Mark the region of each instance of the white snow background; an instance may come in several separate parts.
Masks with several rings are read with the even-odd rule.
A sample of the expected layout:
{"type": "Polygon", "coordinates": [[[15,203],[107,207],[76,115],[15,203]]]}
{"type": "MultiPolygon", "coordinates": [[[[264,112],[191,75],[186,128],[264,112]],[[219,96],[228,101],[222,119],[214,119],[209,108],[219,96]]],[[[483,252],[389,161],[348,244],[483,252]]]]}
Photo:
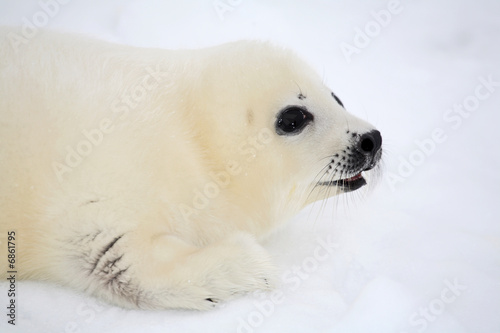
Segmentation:
{"type": "Polygon", "coordinates": [[[273,294],[256,293],[229,302],[210,312],[176,311],[132,311],[110,306],[63,288],[38,282],[17,281],[17,326],[7,324],[7,283],[0,283],[0,332],[326,332],[441,333],[452,332],[489,333],[500,332],[500,136],[500,0],[359,0],[355,1],[213,0],[183,1],[141,0],[109,1],[60,0],[58,8],[47,10],[47,4],[57,0],[24,1],[0,0],[0,24],[22,25],[28,22],[52,29],[82,33],[111,41],[140,46],[168,48],[197,48],[240,39],[269,40],[293,49],[314,67],[351,112],[373,123],[382,132],[384,143],[384,174],[377,186],[315,204],[300,214],[265,244],[281,271],[283,285],[273,294]],[[218,13],[214,4],[226,9],[218,13]]]}

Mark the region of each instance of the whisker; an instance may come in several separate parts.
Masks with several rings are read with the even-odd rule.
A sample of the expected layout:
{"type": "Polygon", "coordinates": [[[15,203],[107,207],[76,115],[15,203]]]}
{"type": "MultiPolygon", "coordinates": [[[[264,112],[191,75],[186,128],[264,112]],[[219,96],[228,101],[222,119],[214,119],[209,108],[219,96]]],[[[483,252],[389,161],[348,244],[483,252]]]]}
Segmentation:
{"type": "MultiPolygon", "coordinates": [[[[327,175],[328,169],[329,171],[332,167],[332,163],[329,163],[323,167],[313,179],[317,179],[320,174],[323,173],[315,183],[315,185],[314,185],[306,199],[306,201],[309,200],[310,196],[315,189],[320,185],[321,181],[325,175],[327,175]]],[[[327,157],[320,159],[320,161],[326,159],[331,159],[334,157],[332,156],[327,156],[327,157]]]]}
{"type": "MultiPolygon", "coordinates": [[[[317,212],[314,221],[314,227],[316,227],[317,222],[319,218],[323,213],[325,211],[328,200],[330,198],[332,190],[338,191],[338,188],[333,189],[333,186],[326,186],[317,192],[312,209],[314,205],[317,201],[320,201],[320,205],[319,210],[315,211],[317,212]],[[324,195],[323,199],[319,198],[324,195]]],[[[315,184],[308,194],[307,199],[308,200],[313,192],[318,188],[326,177],[327,183],[331,183],[338,173],[337,166],[329,175],[328,170],[332,170],[333,166],[332,163],[329,163],[319,171],[315,178],[316,179],[315,184]]],[[[314,210],[313,208],[309,213],[308,219],[310,219],[312,213],[314,210]]],[[[334,156],[328,156],[327,158],[331,159],[334,156]]],[[[338,194],[337,192],[333,194],[338,194]]]]}
{"type": "MultiPolygon", "coordinates": [[[[316,182],[315,180],[315,184],[313,187],[309,192],[309,193],[306,198],[306,203],[310,198],[312,194],[319,185],[324,178],[328,173],[329,168],[330,170],[330,163],[329,163],[324,167],[322,168],[314,178],[318,180],[316,182]]],[[[314,205],[319,201],[319,197],[321,193],[319,190],[312,204],[311,210],[309,211],[308,218],[306,219],[310,220],[312,212],[314,211],[314,205]]],[[[318,218],[318,216],[316,216],[314,224],[315,225],[318,218]]],[[[321,211],[321,206],[320,209],[321,211]]]]}

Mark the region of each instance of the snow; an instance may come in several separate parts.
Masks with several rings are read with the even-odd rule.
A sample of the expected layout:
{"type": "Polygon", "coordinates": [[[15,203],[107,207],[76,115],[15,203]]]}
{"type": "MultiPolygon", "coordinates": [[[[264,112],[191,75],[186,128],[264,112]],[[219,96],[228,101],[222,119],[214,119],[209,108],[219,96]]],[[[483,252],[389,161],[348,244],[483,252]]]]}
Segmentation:
{"type": "MultiPolygon", "coordinates": [[[[18,282],[17,327],[8,326],[5,314],[0,322],[0,332],[385,332],[406,333],[421,332],[500,332],[500,256],[499,189],[500,181],[499,126],[500,82],[500,1],[428,0],[289,1],[271,0],[202,0],[189,2],[153,0],[100,1],[62,0],[44,25],[53,29],[84,33],[108,40],[132,45],[171,48],[196,48],[239,39],[265,39],[292,48],[314,66],[350,111],[374,123],[382,132],[384,140],[384,173],[378,184],[355,193],[314,204],[302,212],[265,244],[282,273],[282,285],[273,294],[257,293],[231,301],[210,312],[170,311],[151,312],[123,310],[56,286],[30,281],[18,282]],[[361,47],[347,58],[342,50],[341,45],[357,45],[361,47]],[[214,8],[214,3],[226,3],[231,9],[219,16],[214,8]],[[366,28],[372,37],[355,36],[366,28]],[[461,104],[462,114],[455,112],[461,104]]],[[[0,0],[0,24],[21,25],[33,20],[48,0],[15,2],[0,0]]],[[[7,284],[1,283],[0,293],[5,303],[7,284]]]]}

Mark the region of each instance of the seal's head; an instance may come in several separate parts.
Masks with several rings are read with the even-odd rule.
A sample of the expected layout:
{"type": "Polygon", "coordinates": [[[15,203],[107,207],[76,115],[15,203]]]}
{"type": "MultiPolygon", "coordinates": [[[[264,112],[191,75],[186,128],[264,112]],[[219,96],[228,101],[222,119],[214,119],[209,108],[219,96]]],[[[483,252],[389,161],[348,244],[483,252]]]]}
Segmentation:
{"type": "Polygon", "coordinates": [[[204,117],[196,120],[204,123],[208,134],[202,139],[207,146],[218,147],[210,158],[217,160],[214,165],[235,159],[243,169],[241,175],[230,186],[237,194],[244,194],[244,199],[265,204],[272,202],[271,206],[283,211],[291,206],[300,209],[308,203],[341,193],[356,190],[366,184],[362,173],[374,168],[381,158],[382,146],[382,135],[370,124],[348,113],[340,100],[311,68],[291,52],[264,43],[238,42],[216,47],[208,52],[210,66],[204,70],[201,91],[207,94],[199,99],[205,103],[198,108],[207,110],[204,117]],[[227,48],[221,53],[220,48],[227,48]]]}

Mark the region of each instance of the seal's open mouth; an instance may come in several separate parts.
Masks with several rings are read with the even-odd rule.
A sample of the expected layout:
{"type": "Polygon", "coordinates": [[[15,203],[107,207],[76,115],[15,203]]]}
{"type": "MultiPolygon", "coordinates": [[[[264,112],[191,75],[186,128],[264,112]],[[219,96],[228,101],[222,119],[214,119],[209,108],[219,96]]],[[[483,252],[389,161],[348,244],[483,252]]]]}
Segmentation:
{"type": "Polygon", "coordinates": [[[361,173],[359,173],[354,176],[349,178],[337,180],[329,182],[325,182],[321,183],[321,185],[330,186],[336,186],[341,188],[344,192],[348,192],[356,190],[367,184],[365,179],[364,178],[361,173]]]}
{"type": "Polygon", "coordinates": [[[345,191],[354,191],[367,184],[365,179],[364,178],[361,173],[358,174],[352,177],[345,179],[341,179],[336,181],[332,181],[333,185],[340,187],[345,191]]]}

